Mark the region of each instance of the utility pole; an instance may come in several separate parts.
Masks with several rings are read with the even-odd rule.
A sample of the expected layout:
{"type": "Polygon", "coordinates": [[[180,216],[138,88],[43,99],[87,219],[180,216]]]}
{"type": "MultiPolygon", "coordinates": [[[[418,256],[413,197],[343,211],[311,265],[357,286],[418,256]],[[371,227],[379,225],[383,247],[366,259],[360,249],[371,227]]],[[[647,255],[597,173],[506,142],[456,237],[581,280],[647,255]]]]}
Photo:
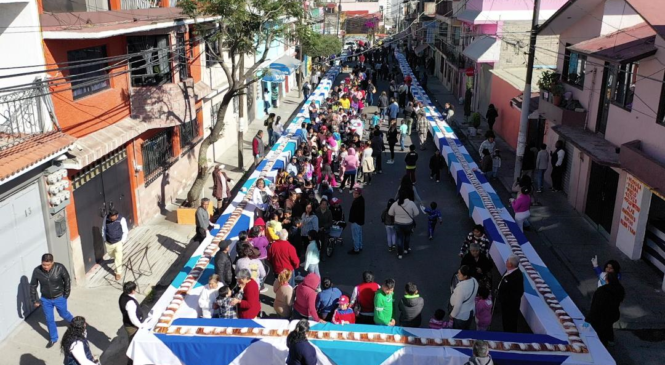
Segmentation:
{"type": "Polygon", "coordinates": [[[340,18],[342,9],[341,6],[341,0],[339,0],[338,4],[337,13],[337,30],[336,32],[339,39],[340,31],[340,18]]]}
{"type": "Polygon", "coordinates": [[[537,35],[539,14],[540,0],[535,0],[534,3],[533,15],[528,54],[527,68],[525,84],[523,94],[523,99],[521,111],[520,125],[519,129],[514,176],[514,180],[518,179],[520,176],[522,168],[524,155],[526,148],[526,139],[528,126],[529,112],[529,107],[531,96],[531,86],[533,74],[533,70],[535,55],[535,50],[537,35]]]}

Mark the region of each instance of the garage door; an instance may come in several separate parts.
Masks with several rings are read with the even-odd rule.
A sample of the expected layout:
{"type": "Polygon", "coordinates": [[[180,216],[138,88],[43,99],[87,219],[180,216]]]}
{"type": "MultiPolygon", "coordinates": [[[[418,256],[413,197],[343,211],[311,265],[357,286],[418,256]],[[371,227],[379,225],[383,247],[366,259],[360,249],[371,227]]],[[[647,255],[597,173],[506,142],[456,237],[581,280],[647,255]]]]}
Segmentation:
{"type": "Polygon", "coordinates": [[[0,202],[0,241],[2,245],[0,252],[0,303],[0,340],[6,338],[17,325],[33,310],[29,295],[29,283],[33,269],[40,264],[42,254],[48,252],[44,220],[38,185],[36,182],[0,202]]]}

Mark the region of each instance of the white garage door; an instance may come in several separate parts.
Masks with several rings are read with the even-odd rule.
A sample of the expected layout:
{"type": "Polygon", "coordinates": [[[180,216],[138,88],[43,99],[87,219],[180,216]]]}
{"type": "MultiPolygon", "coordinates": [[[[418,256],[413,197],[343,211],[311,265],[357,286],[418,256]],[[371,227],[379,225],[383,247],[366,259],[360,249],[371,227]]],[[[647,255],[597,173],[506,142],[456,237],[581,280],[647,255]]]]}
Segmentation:
{"type": "Polygon", "coordinates": [[[29,294],[29,283],[33,269],[40,264],[42,254],[48,251],[41,201],[37,183],[36,182],[0,202],[0,241],[2,245],[0,251],[0,302],[0,340],[6,338],[11,332],[32,310],[29,294]]]}

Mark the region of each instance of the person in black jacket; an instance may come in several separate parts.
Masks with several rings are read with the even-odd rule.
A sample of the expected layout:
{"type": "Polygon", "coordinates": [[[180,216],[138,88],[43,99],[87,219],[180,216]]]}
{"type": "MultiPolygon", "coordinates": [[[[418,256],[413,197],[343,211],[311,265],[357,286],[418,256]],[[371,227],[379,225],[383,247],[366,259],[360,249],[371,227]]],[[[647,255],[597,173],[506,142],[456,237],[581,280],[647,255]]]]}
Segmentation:
{"type": "Polygon", "coordinates": [[[517,322],[519,317],[521,300],[524,292],[524,288],[523,275],[519,268],[519,261],[516,255],[510,255],[506,261],[506,271],[501,280],[498,287],[497,301],[500,303],[502,310],[502,320],[504,332],[517,332],[517,322]]]}
{"type": "Polygon", "coordinates": [[[442,169],[444,169],[445,165],[444,159],[439,149],[436,149],[435,154],[431,158],[429,163],[430,173],[430,179],[436,178],[436,182],[440,182],[440,174],[442,169]]]}
{"type": "Polygon", "coordinates": [[[385,149],[384,143],[381,134],[380,130],[377,129],[373,131],[373,136],[371,140],[372,155],[375,159],[375,168],[378,173],[382,175],[382,154],[385,149]]]}
{"type": "Polygon", "coordinates": [[[231,288],[235,287],[235,275],[231,259],[229,254],[230,250],[231,240],[224,240],[219,243],[219,249],[214,258],[214,262],[215,274],[217,274],[222,282],[227,286],[231,288]]]}
{"type": "MultiPolygon", "coordinates": [[[[123,325],[128,335],[129,344],[141,326],[144,319],[144,315],[139,302],[136,297],[136,293],[137,287],[136,283],[132,281],[128,281],[123,284],[123,292],[119,299],[119,306],[123,320],[123,325]]],[[[128,365],[132,365],[134,360],[130,359],[128,361],[128,365]]]]}
{"type": "Polygon", "coordinates": [[[69,323],[74,318],[67,308],[67,300],[70,294],[71,286],[71,282],[70,277],[64,265],[55,262],[52,254],[47,253],[42,256],[42,263],[33,270],[32,278],[30,284],[30,292],[32,301],[36,308],[41,306],[44,312],[50,338],[46,348],[51,348],[58,340],[58,334],[54,316],[54,308],[57,309],[59,315],[69,323]],[[37,287],[40,286],[41,298],[37,298],[37,287]]]}
{"type": "Polygon", "coordinates": [[[593,296],[589,313],[585,320],[592,325],[602,343],[607,346],[609,342],[614,342],[613,324],[620,319],[620,313],[619,308],[621,303],[625,297],[625,290],[618,278],[617,273],[611,272],[606,275],[606,279],[607,284],[599,287],[593,296]]]}
{"type": "Polygon", "coordinates": [[[405,157],[406,173],[410,178],[412,183],[415,184],[416,182],[416,167],[418,159],[418,155],[415,151],[416,148],[414,144],[409,145],[409,151],[405,157]]]}
{"type": "Polygon", "coordinates": [[[419,295],[417,287],[414,283],[408,282],[405,287],[405,294],[398,304],[398,308],[400,312],[399,321],[400,326],[405,327],[420,327],[422,322],[422,312],[424,305],[424,299],[419,295]]]}
{"type": "Polygon", "coordinates": [[[474,242],[469,245],[469,252],[462,258],[461,265],[466,265],[470,267],[472,276],[478,281],[479,285],[484,286],[491,290],[492,279],[491,281],[492,262],[488,257],[480,252],[480,246],[474,242]]]}
{"type": "Polygon", "coordinates": [[[362,235],[362,227],[365,222],[365,201],[362,195],[362,189],[357,187],[353,189],[353,195],[354,199],[352,203],[349,215],[349,221],[351,224],[354,248],[347,253],[351,254],[357,254],[361,252],[363,248],[362,235]]]}
{"type": "Polygon", "coordinates": [[[301,319],[297,324],[293,331],[288,334],[287,338],[288,356],[286,362],[287,365],[317,365],[317,357],[315,348],[311,345],[307,339],[307,335],[309,331],[309,323],[307,319],[301,319]]]}

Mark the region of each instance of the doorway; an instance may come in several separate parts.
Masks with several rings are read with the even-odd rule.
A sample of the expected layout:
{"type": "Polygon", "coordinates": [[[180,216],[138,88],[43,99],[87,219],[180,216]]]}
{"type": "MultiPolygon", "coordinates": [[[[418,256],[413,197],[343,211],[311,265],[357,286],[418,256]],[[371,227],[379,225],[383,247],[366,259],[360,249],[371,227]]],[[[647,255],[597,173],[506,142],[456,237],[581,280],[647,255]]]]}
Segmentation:
{"type": "Polygon", "coordinates": [[[610,167],[598,164],[592,161],[588,189],[585,213],[593,222],[597,224],[600,231],[608,237],[611,231],[617,190],[619,178],[619,174],[610,167]]]}
{"type": "Polygon", "coordinates": [[[101,233],[103,221],[110,210],[115,209],[125,218],[129,230],[134,226],[133,209],[129,176],[129,168],[126,153],[126,149],[122,149],[106,156],[74,177],[73,187],[74,191],[74,200],[76,207],[76,214],[85,268],[86,273],[103,259],[105,249],[101,233]]]}
{"type": "Polygon", "coordinates": [[[610,105],[611,105],[613,86],[616,74],[616,69],[607,62],[606,62],[604,67],[603,80],[601,86],[601,90],[597,126],[596,131],[604,135],[606,131],[610,105]]]}

